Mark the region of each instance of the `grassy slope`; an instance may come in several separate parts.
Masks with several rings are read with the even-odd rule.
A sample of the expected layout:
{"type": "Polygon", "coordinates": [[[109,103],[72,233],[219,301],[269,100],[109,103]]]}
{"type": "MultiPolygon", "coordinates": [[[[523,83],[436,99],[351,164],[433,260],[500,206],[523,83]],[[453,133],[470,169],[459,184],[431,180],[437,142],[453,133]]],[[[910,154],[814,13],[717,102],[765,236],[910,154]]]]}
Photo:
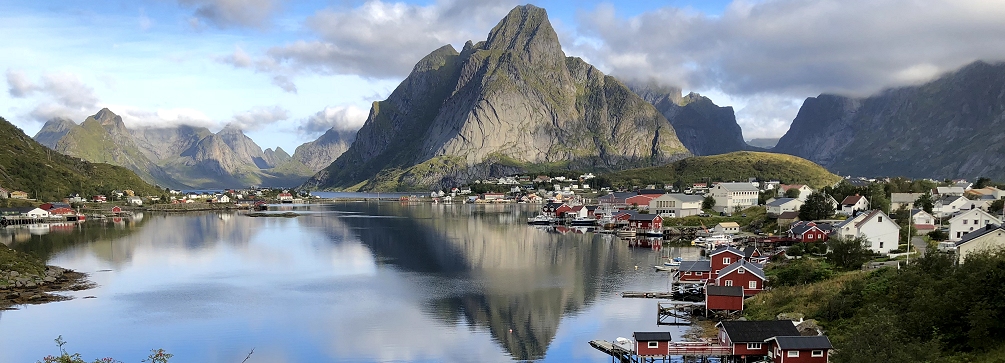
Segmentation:
{"type": "Polygon", "coordinates": [[[612,173],[604,175],[614,186],[634,186],[678,182],[687,183],[702,182],[710,178],[712,182],[723,181],[744,181],[751,177],[763,180],[777,180],[789,184],[806,184],[816,189],[832,185],[841,179],[820,166],[807,160],[789,155],[759,152],[735,152],[721,155],[694,157],[682,160],[665,166],[635,169],[612,173]]]}
{"type": "Polygon", "coordinates": [[[0,117],[0,186],[10,190],[24,190],[33,198],[37,192],[39,198],[47,200],[56,200],[72,193],[79,193],[84,196],[102,193],[115,189],[131,189],[142,195],[160,195],[161,191],[140,179],[134,172],[121,167],[98,163],[91,163],[55,152],[38,143],[29,137],[21,130],[0,117]]]}

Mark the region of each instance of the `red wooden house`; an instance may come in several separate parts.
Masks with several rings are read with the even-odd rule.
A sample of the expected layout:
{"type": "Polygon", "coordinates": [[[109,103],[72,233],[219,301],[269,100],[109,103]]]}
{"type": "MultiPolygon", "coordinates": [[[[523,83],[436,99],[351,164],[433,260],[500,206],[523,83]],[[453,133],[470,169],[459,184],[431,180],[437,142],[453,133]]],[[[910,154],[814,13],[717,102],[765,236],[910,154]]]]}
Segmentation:
{"type": "Polygon", "coordinates": [[[752,246],[747,246],[743,251],[744,256],[743,259],[747,261],[763,265],[765,261],[767,261],[768,257],[762,254],[756,247],[752,246]]]}
{"type": "Polygon", "coordinates": [[[765,341],[770,338],[782,336],[799,336],[799,332],[791,320],[775,320],[773,321],[723,321],[715,325],[719,328],[718,340],[719,344],[732,347],[732,355],[742,358],[751,357],[766,357],[769,351],[765,341]]]}
{"type": "Polygon", "coordinates": [[[833,348],[829,339],[825,336],[776,336],[765,340],[765,343],[768,347],[768,356],[772,362],[779,363],[827,363],[829,360],[829,353],[833,348]]]}
{"type": "Polygon", "coordinates": [[[662,217],[656,214],[630,214],[628,220],[629,226],[641,230],[662,229],[663,220],[662,217]]]}
{"type": "Polygon", "coordinates": [[[719,286],[737,286],[742,287],[745,296],[752,296],[758,293],[764,289],[765,282],[767,279],[761,267],[755,264],[742,260],[740,260],[720,270],[715,279],[715,284],[719,286]]]}
{"type": "Polygon", "coordinates": [[[683,281],[691,281],[695,282],[702,281],[706,281],[711,279],[711,268],[710,261],[706,260],[700,260],[696,261],[682,261],[678,269],[680,275],[679,279],[683,281]]]}
{"type": "Polygon", "coordinates": [[[814,242],[824,242],[828,239],[828,235],[830,231],[829,225],[826,225],[826,231],[823,225],[819,225],[814,222],[805,222],[801,221],[792,224],[788,232],[787,231],[788,237],[796,241],[805,243],[814,242]]]}
{"type": "Polygon", "coordinates": [[[725,246],[713,250],[709,255],[711,262],[711,267],[712,275],[711,279],[715,279],[718,275],[719,271],[736,262],[742,260],[744,256],[743,252],[729,246],[725,246]]]}
{"type": "Polygon", "coordinates": [[[706,299],[706,309],[713,311],[743,311],[744,294],[743,289],[738,286],[721,286],[709,285],[705,287],[706,299]]]}
{"type": "Polygon", "coordinates": [[[667,356],[669,351],[669,346],[672,339],[670,332],[636,332],[632,334],[636,344],[635,351],[638,356],[649,357],[660,357],[667,356]]]}
{"type": "Polygon", "coordinates": [[[45,203],[38,207],[41,209],[48,211],[50,215],[76,215],[76,212],[72,209],[70,205],[65,203],[45,203]]]}

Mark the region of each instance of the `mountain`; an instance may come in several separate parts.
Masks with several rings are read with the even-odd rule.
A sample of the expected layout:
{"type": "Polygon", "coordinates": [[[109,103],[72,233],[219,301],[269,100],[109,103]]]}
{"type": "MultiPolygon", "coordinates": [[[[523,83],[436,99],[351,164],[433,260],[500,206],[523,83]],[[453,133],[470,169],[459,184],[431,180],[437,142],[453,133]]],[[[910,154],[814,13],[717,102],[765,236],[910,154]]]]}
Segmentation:
{"type": "Polygon", "coordinates": [[[229,126],[214,135],[208,128],[183,125],[172,127],[127,129],[121,118],[108,109],[103,109],[79,125],[69,121],[56,119],[48,122],[36,136],[50,145],[54,150],[95,162],[104,162],[125,167],[135,172],[146,181],[167,187],[184,189],[193,188],[213,189],[252,186],[282,186],[289,187],[299,185],[314,172],[281,150],[266,152],[236,127],[229,126]]]}
{"type": "Polygon", "coordinates": [[[303,144],[296,149],[292,158],[302,163],[315,172],[317,172],[328,166],[346,151],[356,138],[357,130],[337,130],[333,128],[327,131],[320,137],[314,141],[303,144]]]}
{"type": "Polygon", "coordinates": [[[1000,180],[1005,178],[1005,123],[1005,63],[990,64],[978,61],[922,85],[887,90],[867,98],[853,98],[826,94],[806,99],[788,131],[780,140],[774,151],[803,157],[844,175],[949,178],[985,176],[1000,180]]]}
{"type": "Polygon", "coordinates": [[[368,117],[349,149],[303,185],[304,189],[417,190],[455,185],[478,179],[515,173],[535,168],[580,168],[594,170],[615,170],[639,166],[660,165],[689,155],[670,124],[656,109],[621,83],[578,58],[566,57],[544,9],[528,5],[516,7],[490,31],[487,40],[474,44],[469,40],[459,53],[448,44],[425,56],[385,101],[374,102],[368,117]]]}
{"type": "Polygon", "coordinates": [[[748,141],[747,140],[747,144],[753,147],[761,148],[766,149],[771,149],[775,147],[779,142],[779,138],[756,138],[748,141]]]}
{"type": "Polygon", "coordinates": [[[664,166],[628,170],[601,175],[613,186],[623,186],[627,187],[678,182],[687,184],[708,181],[745,181],[749,178],[756,178],[760,180],[777,180],[787,184],[805,184],[815,188],[833,185],[841,180],[839,176],[832,174],[822,167],[810,161],[789,155],[760,152],[734,152],[727,154],[687,158],[664,166]]]}
{"type": "Polygon", "coordinates": [[[737,124],[732,107],[719,107],[708,98],[696,93],[690,93],[685,96],[681,97],[681,89],[677,88],[660,86],[652,83],[637,83],[631,82],[627,85],[633,91],[656,108],[671,124],[676,131],[677,136],[686,148],[696,155],[713,155],[751,149],[743,140],[741,127],[737,124]]]}
{"type": "Polygon", "coordinates": [[[133,172],[124,168],[101,163],[92,163],[56,152],[27,136],[23,131],[0,117],[0,187],[10,190],[19,190],[28,192],[31,197],[46,201],[59,200],[70,194],[77,193],[83,196],[106,194],[113,190],[134,190],[140,195],[161,195],[163,191],[143,181],[133,172]]]}

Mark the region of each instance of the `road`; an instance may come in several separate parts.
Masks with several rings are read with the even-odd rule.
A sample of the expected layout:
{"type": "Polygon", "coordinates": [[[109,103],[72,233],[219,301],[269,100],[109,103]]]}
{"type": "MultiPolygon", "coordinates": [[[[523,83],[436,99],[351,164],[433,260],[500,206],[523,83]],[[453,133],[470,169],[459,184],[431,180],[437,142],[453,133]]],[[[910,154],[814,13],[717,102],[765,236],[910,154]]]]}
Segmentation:
{"type": "Polygon", "coordinates": [[[927,245],[923,238],[919,236],[914,236],[916,237],[912,237],[912,243],[914,247],[918,252],[920,254],[917,256],[924,256],[927,250],[927,245]]]}

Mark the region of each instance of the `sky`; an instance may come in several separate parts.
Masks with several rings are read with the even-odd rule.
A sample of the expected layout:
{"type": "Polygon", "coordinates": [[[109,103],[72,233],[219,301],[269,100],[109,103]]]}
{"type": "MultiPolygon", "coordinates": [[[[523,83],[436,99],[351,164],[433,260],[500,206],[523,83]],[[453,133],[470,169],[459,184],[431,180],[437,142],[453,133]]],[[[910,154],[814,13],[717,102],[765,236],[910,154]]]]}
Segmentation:
{"type": "MultiPolygon", "coordinates": [[[[216,131],[229,124],[238,125],[263,148],[280,146],[289,152],[331,129],[356,129],[364,123],[372,102],[386,98],[420,58],[446,43],[460,49],[466,40],[483,41],[491,28],[518,2],[479,0],[352,1],[222,0],[102,0],[63,2],[0,0],[0,71],[4,71],[7,89],[0,93],[0,114],[33,136],[47,120],[59,117],[79,122],[105,107],[122,116],[128,127],[167,127],[180,124],[204,126],[216,131]]],[[[733,106],[746,139],[783,135],[806,97],[827,93],[864,97],[892,87],[920,84],[977,60],[1005,61],[1005,0],[754,0],[576,1],[544,0],[532,3],[546,9],[567,55],[579,57],[620,79],[656,82],[707,96],[720,106],[733,106]]]]}

